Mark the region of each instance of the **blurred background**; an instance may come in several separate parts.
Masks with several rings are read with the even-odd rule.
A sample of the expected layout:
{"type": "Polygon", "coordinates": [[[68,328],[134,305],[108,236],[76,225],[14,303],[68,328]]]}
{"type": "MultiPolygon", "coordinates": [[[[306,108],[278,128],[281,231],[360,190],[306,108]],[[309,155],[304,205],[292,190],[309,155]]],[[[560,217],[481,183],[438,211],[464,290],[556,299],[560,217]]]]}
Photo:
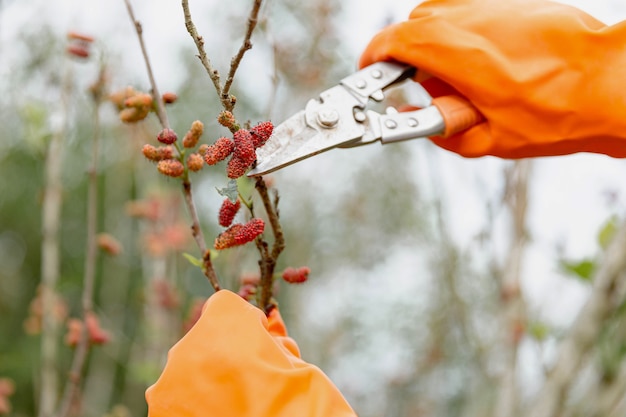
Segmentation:
{"type": "MultiPolygon", "coordinates": [[[[489,157],[467,160],[435,147],[428,140],[329,152],[272,174],[287,245],[277,268],[306,265],[312,269],[310,279],[302,285],[278,284],[277,297],[291,335],[298,341],[304,358],[326,371],[361,417],[528,415],[540,400],[581,312],[594,294],[594,281],[608,244],[622,219],[626,203],[626,166],[622,160],[587,154],[513,162],[489,157]]],[[[60,399],[74,352],[65,339],[70,318],[80,316],[86,249],[87,197],[94,135],[99,136],[97,229],[122,248],[100,253],[96,262],[94,307],[108,342],[89,351],[81,399],[83,416],[138,416],[146,414],[144,391],[160,374],[168,348],[182,336],[199,304],[213,292],[201,272],[183,257],[186,252],[196,256],[179,182],[160,176],[141,154],[143,144],[152,143],[160,128],[153,114],[139,124],[123,124],[111,102],[93,103],[94,83],[114,92],[130,86],[147,92],[150,88],[139,45],[123,2],[0,0],[0,415],[41,416],[42,386],[51,387],[53,402],[60,399]],[[59,297],[52,308],[42,309],[40,283],[51,270],[43,261],[44,192],[52,177],[45,158],[55,151],[61,209],[57,220],[59,265],[54,287],[59,297]],[[70,30],[95,37],[89,57],[79,59],[66,52],[70,30]],[[52,316],[57,328],[48,344],[41,339],[41,318],[52,316]],[[54,369],[41,370],[45,350],[54,357],[54,369]]],[[[357,58],[371,37],[386,24],[405,19],[417,1],[368,2],[328,0],[264,2],[260,22],[233,84],[238,120],[280,122],[356,68],[357,58]]],[[[179,99],[167,109],[174,130],[184,133],[196,118],[205,124],[204,142],[210,143],[229,132],[215,121],[221,107],[210,80],[197,58],[194,44],[186,31],[180,2],[159,0],[134,3],[161,92],[175,92],[179,99]]],[[[560,416],[626,416],[626,308],[622,298],[606,317],[580,363],[575,361],[559,404],[560,416]]],[[[252,1],[191,2],[191,11],[213,65],[224,74],[242,39],[252,1]]],[[[222,170],[205,170],[193,176],[194,195],[208,243],[220,232],[216,214],[223,198],[216,191],[228,182],[222,170]]],[[[223,252],[215,261],[223,285],[237,292],[240,276],[256,271],[256,252],[247,247],[223,252]]],[[[592,2],[569,1],[610,25],[626,18],[626,2],[605,0],[592,2]]],[[[415,92],[409,83],[392,92],[393,101],[410,101],[415,92]]]]}

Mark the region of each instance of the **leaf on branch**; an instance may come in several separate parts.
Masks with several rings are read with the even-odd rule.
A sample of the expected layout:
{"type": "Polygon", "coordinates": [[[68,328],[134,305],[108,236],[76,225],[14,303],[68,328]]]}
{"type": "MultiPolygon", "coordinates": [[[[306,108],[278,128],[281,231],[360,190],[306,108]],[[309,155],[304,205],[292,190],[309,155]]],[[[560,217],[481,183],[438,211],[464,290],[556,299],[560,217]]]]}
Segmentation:
{"type": "Polygon", "coordinates": [[[183,253],[182,255],[193,265],[198,267],[202,267],[203,265],[203,263],[201,259],[197,258],[192,255],[188,253],[183,253]]]}
{"type": "Polygon", "coordinates": [[[254,188],[254,182],[249,178],[245,176],[244,176],[237,178],[237,186],[240,194],[246,199],[250,199],[250,197],[254,188]]]}
{"type": "Polygon", "coordinates": [[[215,187],[219,194],[230,199],[230,201],[234,203],[238,198],[238,189],[237,180],[231,179],[226,186],[227,187],[219,188],[215,187]]]}
{"type": "Polygon", "coordinates": [[[584,259],[580,261],[566,261],[564,260],[560,261],[560,266],[563,271],[584,281],[590,282],[596,269],[596,262],[592,260],[588,259],[584,259]]]}

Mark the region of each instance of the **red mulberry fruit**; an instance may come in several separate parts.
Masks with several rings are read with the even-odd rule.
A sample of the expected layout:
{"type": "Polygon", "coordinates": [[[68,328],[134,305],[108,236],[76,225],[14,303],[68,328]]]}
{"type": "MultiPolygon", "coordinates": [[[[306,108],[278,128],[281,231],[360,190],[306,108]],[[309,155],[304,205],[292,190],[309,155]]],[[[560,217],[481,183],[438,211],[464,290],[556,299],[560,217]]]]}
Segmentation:
{"type": "Polygon", "coordinates": [[[167,145],[173,144],[177,139],[177,135],[176,134],[172,129],[166,129],[168,128],[164,129],[158,134],[157,139],[160,142],[167,145]]]}
{"type": "Polygon", "coordinates": [[[266,121],[258,124],[250,130],[254,146],[256,148],[263,146],[270,137],[273,131],[273,125],[271,121],[266,121]]]}
{"type": "Polygon", "coordinates": [[[254,218],[245,224],[240,224],[238,223],[231,226],[217,237],[214,244],[215,249],[220,250],[242,245],[252,241],[264,231],[264,221],[258,218],[254,218]]]}
{"type": "Polygon", "coordinates": [[[225,137],[221,137],[212,145],[207,148],[204,154],[205,162],[209,165],[214,165],[221,161],[225,159],[232,153],[234,148],[234,144],[232,140],[225,137]]]}
{"type": "Polygon", "coordinates": [[[236,155],[232,155],[234,156],[229,160],[227,167],[227,176],[232,179],[238,178],[244,175],[247,169],[250,165],[248,164],[240,158],[239,159],[236,155]]]}
{"type": "Polygon", "coordinates": [[[223,202],[220,208],[218,220],[220,225],[224,227],[227,227],[231,225],[235,216],[239,210],[241,205],[240,200],[236,200],[233,204],[229,198],[226,198],[223,202]]]}
{"type": "Polygon", "coordinates": [[[249,166],[255,161],[256,157],[255,149],[251,134],[248,130],[244,129],[240,129],[233,134],[234,146],[234,155],[239,158],[248,166],[249,166]]]}

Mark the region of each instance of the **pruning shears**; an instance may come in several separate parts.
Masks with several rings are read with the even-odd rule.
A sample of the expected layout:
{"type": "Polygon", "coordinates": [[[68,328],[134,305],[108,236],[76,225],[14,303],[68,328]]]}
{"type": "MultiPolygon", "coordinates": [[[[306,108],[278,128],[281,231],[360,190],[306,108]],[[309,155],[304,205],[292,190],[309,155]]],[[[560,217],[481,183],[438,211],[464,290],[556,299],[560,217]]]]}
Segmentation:
{"type": "Polygon", "coordinates": [[[347,76],[336,85],[321,93],[318,98],[309,100],[305,108],[275,127],[273,134],[263,146],[257,149],[257,163],[247,176],[258,176],[267,174],[302,160],[334,148],[347,148],[369,144],[379,141],[383,144],[418,138],[433,136],[447,137],[480,123],[484,119],[479,111],[468,101],[458,96],[445,96],[432,99],[428,96],[428,104],[417,111],[401,112],[391,106],[384,114],[366,108],[370,100],[381,102],[384,98],[384,90],[389,87],[415,75],[416,69],[410,66],[388,62],[378,62],[347,76]]]}

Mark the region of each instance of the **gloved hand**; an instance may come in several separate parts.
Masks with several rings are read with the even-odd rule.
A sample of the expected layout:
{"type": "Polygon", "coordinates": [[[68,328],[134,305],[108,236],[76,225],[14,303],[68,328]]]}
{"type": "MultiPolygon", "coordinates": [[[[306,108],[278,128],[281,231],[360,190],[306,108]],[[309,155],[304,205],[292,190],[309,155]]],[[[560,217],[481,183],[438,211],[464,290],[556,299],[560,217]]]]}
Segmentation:
{"type": "Polygon", "coordinates": [[[230,291],[222,290],[211,296],[204,306],[200,319],[188,333],[170,350],[164,371],[156,383],[147,390],[146,397],[149,406],[148,417],[294,417],[357,417],[337,389],[320,369],[303,361],[295,342],[288,336],[278,309],[274,309],[268,318],[258,309],[230,291]]]}
{"type": "Polygon", "coordinates": [[[360,59],[361,68],[378,61],[397,61],[409,64],[434,77],[422,83],[434,97],[449,94],[459,94],[469,100],[485,117],[485,122],[449,138],[432,138],[437,145],[468,157],[491,155],[508,158],[557,155],[579,152],[603,153],[615,157],[626,157],[626,22],[611,26],[607,26],[576,8],[543,0],[432,0],[423,3],[413,10],[408,21],[389,26],[373,38],[360,59]]]}

